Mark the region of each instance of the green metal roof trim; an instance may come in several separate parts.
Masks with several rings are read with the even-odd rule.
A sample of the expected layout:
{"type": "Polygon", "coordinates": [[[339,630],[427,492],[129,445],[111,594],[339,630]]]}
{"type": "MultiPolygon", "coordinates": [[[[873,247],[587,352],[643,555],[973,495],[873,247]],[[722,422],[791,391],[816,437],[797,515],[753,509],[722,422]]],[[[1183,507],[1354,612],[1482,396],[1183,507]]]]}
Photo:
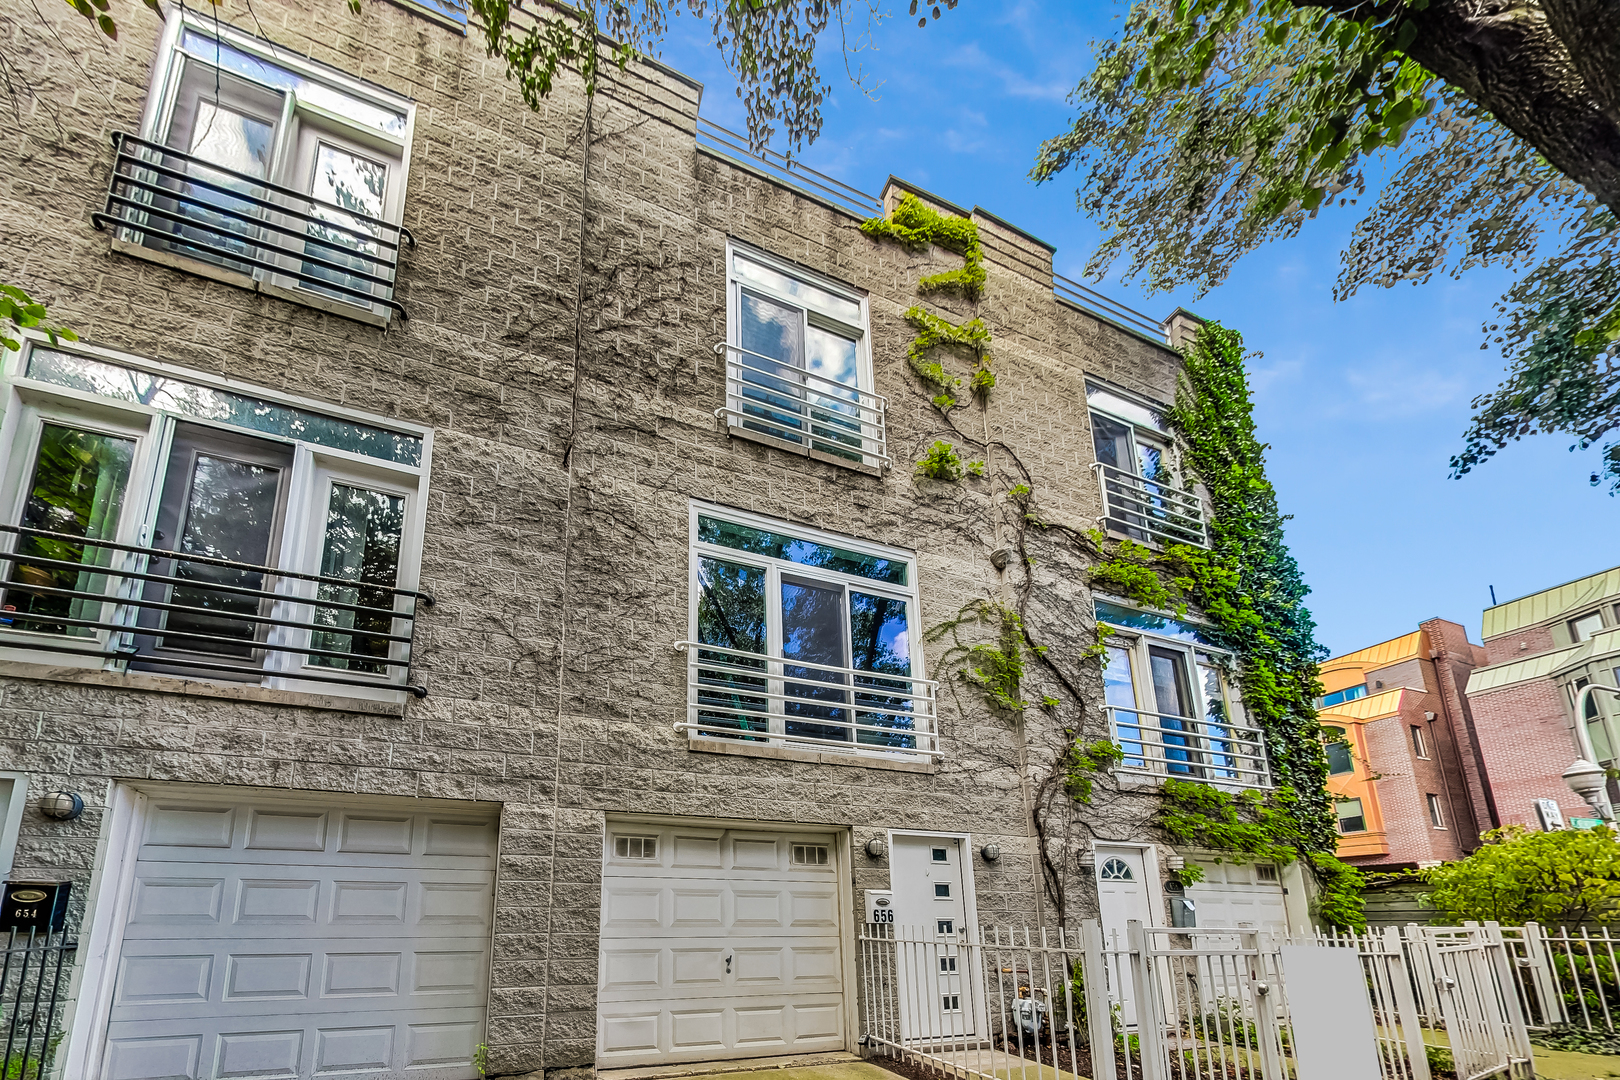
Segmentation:
{"type": "Polygon", "coordinates": [[[1610,653],[1620,655],[1620,628],[1611,628],[1578,645],[1475,670],[1471,673],[1466,692],[1470,696],[1552,676],[1610,653]]]}
{"type": "Polygon", "coordinates": [[[1547,621],[1566,613],[1573,615],[1581,608],[1589,606],[1606,597],[1620,594],[1620,566],[1489,608],[1483,612],[1482,638],[1487,639],[1547,621]]]}

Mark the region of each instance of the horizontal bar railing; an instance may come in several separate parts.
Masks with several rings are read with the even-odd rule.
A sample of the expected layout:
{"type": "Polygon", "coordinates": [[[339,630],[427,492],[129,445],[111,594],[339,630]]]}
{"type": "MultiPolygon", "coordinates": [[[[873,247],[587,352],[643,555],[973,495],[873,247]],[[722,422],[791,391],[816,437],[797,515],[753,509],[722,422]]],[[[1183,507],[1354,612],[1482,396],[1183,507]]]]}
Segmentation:
{"type": "Polygon", "coordinates": [[[1104,318],[1148,337],[1163,341],[1167,340],[1165,325],[1081,283],[1054,273],[1053,278],[1054,293],[1059,297],[1104,318]]]}
{"type": "Polygon", "coordinates": [[[1271,786],[1264,736],[1261,730],[1241,725],[1160,713],[1123,706],[1105,706],[1115,741],[1124,751],[1120,770],[1169,777],[1205,780],[1211,783],[1266,788],[1271,786]]]}
{"type": "Polygon", "coordinates": [[[285,279],[318,292],[335,293],[348,302],[387,307],[406,319],[405,307],[393,298],[401,243],[415,247],[411,233],[401,225],[365,213],[315,199],[312,195],[213,163],[184,152],[122,132],[114,132],[115,156],[104,210],[91,215],[96,228],[117,227],[133,243],[213,263],[250,267],[255,277],[285,279]]]}
{"type": "Polygon", "coordinates": [[[725,356],[727,403],[715,416],[810,450],[847,457],[882,466],[892,465],[886,442],[886,397],[828,377],[787,362],[722,341],[714,346],[715,354],[725,356]]]}
{"type": "Polygon", "coordinates": [[[0,615],[0,647],[104,657],[119,664],[155,670],[173,667],[223,675],[286,679],[319,684],[407,690],[422,698],[427,688],[411,681],[417,603],[434,603],[425,592],[154,547],[89,539],[71,534],[0,523],[0,535],[16,536],[19,546],[0,551],[0,587],[6,599],[0,615]],[[108,557],[107,564],[30,554],[20,543],[30,539],[80,547],[87,560],[108,557]],[[207,567],[258,576],[262,589],[182,574],[182,566],[207,567]],[[75,587],[19,579],[23,566],[76,573],[75,587]],[[63,610],[17,610],[17,597],[51,598],[70,602],[63,610]],[[321,597],[323,586],[363,598],[387,597],[392,607],[321,597]],[[306,663],[311,657],[384,669],[371,677],[337,666],[306,663]],[[372,619],[388,628],[344,625],[329,617],[340,611],[372,619]],[[194,628],[168,625],[177,614],[202,623],[194,628]],[[374,649],[335,648],[321,635],[374,649]],[[234,623],[250,628],[248,635],[224,633],[234,623]],[[176,597],[176,588],[198,596],[198,604],[176,597]],[[245,609],[232,611],[219,605],[234,599],[245,609]]]}
{"type": "Polygon", "coordinates": [[[5,1029],[4,1076],[8,1080],[40,1080],[51,1075],[56,1053],[66,1031],[64,1022],[77,945],[66,933],[10,930],[0,970],[0,1022],[5,1029]]]}
{"type": "Polygon", "coordinates": [[[1203,502],[1196,494],[1179,490],[1163,482],[1153,481],[1101,462],[1093,464],[1104,501],[1105,519],[1131,529],[1138,530],[1159,541],[1208,547],[1209,543],[1203,502]]]}
{"type": "Polygon", "coordinates": [[[750,147],[746,136],[730,130],[700,116],[697,122],[697,141],[699,146],[762,169],[769,175],[799,188],[812,197],[825,201],[863,218],[882,215],[882,205],[879,199],[768,148],[757,150],[750,147]]]}
{"type": "Polygon", "coordinates": [[[701,736],[796,746],[826,751],[939,758],[936,700],[937,682],[908,676],[794,660],[683,639],[673,646],[687,657],[688,717],[675,728],[701,736]]]}

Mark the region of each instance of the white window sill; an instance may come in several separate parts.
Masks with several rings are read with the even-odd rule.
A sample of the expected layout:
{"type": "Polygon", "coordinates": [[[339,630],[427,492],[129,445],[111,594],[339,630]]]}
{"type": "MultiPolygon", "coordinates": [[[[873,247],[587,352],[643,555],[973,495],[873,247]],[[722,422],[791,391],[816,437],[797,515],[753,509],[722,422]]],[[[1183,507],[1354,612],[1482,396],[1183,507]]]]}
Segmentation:
{"type": "Polygon", "coordinates": [[[779,746],[729,739],[708,737],[695,732],[688,732],[688,747],[690,751],[872,769],[930,774],[937,773],[937,767],[932,761],[908,760],[885,755],[871,755],[854,752],[819,751],[805,747],[779,746]]]}
{"type": "Polygon", "coordinates": [[[882,477],[881,466],[864,462],[856,462],[846,458],[822,452],[798,443],[776,438],[765,433],[754,431],[735,423],[727,423],[727,433],[732,437],[754,442],[792,454],[873,476],[882,477]]]}
{"type": "Polygon", "coordinates": [[[393,312],[387,309],[365,308],[297,290],[289,290],[232,270],[170,252],[156,250],[114,237],[110,241],[113,251],[180,271],[277,298],[296,304],[379,328],[389,326],[393,312]]]}
{"type": "MultiPolygon", "coordinates": [[[[268,688],[250,684],[238,684],[139,672],[122,673],[68,663],[42,663],[0,658],[0,678],[13,678],[106,687],[121,691],[133,690],[317,709],[397,717],[405,715],[403,702],[268,688]]],[[[7,654],[21,651],[14,646],[3,649],[7,654]]],[[[97,661],[105,658],[96,654],[97,661]]]]}

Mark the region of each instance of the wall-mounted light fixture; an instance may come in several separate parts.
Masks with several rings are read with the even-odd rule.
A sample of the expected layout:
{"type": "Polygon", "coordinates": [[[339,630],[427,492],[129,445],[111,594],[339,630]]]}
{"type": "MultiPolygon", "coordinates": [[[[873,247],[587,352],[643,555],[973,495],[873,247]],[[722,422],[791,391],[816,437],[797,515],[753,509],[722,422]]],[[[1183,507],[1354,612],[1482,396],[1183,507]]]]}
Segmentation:
{"type": "Polygon", "coordinates": [[[1186,865],[1186,858],[1177,854],[1171,854],[1166,857],[1166,866],[1169,871],[1173,873],[1178,873],[1184,869],[1186,865]]]}
{"type": "Polygon", "coordinates": [[[1095,852],[1092,848],[1088,847],[1079,852],[1078,858],[1079,865],[1082,871],[1088,873],[1094,873],[1096,866],[1096,856],[1095,852]]]}
{"type": "Polygon", "coordinates": [[[875,860],[881,860],[887,856],[887,844],[881,837],[873,837],[867,843],[864,849],[868,857],[875,860]]]}
{"type": "Polygon", "coordinates": [[[45,817],[61,821],[70,821],[79,817],[83,812],[84,804],[80,794],[66,791],[54,791],[42,797],[38,808],[45,817]]]}
{"type": "Polygon", "coordinates": [[[987,843],[981,850],[981,854],[985,862],[990,863],[995,863],[1001,858],[1001,850],[998,844],[992,843],[987,843]]]}

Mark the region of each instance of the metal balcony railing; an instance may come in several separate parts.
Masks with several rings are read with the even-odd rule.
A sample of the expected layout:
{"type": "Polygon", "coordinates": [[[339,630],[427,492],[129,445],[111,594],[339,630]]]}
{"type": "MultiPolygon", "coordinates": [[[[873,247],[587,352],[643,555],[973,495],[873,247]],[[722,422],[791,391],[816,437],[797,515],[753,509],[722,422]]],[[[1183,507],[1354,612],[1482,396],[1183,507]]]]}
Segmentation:
{"type": "Polygon", "coordinates": [[[1120,771],[1166,778],[1201,781],[1224,787],[1265,788],[1272,787],[1262,733],[1256,728],[1113,706],[1106,706],[1115,741],[1125,752],[1120,771]]]}
{"type": "Polygon", "coordinates": [[[758,432],[807,454],[812,450],[846,460],[883,467],[893,464],[886,447],[885,397],[821,375],[792,364],[721,341],[714,346],[715,354],[725,356],[727,404],[714,415],[746,430],[758,432]]]}
{"type": "Polygon", "coordinates": [[[879,199],[768,148],[754,150],[749,145],[747,136],[730,130],[700,116],[697,123],[697,142],[700,147],[755,169],[818,200],[829,203],[862,218],[879,216],[884,212],[879,199]]]}
{"type": "Polygon", "coordinates": [[[686,654],[688,667],[688,719],[675,727],[702,737],[808,748],[824,751],[911,756],[929,759],[940,757],[936,705],[937,682],[906,676],[799,661],[684,640],[674,646],[686,654]]]}
{"type": "Polygon", "coordinates": [[[210,676],[236,682],[274,679],[313,684],[403,690],[425,698],[427,688],[410,680],[416,602],[434,603],[428,593],[330,576],[302,573],[187,552],[87,539],[83,536],[1,524],[0,533],[18,537],[15,547],[0,554],[0,648],[107,657],[131,669],[210,676]],[[47,555],[83,549],[80,559],[63,559],[47,555]]]}
{"type": "Polygon", "coordinates": [[[1055,273],[1053,277],[1054,294],[1059,298],[1082,308],[1106,320],[1150,339],[1162,342],[1167,341],[1167,330],[1163,324],[1081,283],[1055,273]]]}
{"type": "Polygon", "coordinates": [[[309,194],[214,164],[193,155],[122,132],[112,134],[115,151],[105,210],[91,215],[96,228],[118,228],[120,240],[221,267],[260,281],[366,307],[380,305],[406,318],[405,307],[393,298],[402,241],[414,248],[414,239],[405,227],[352,209],[316,200],[309,194]]]}
{"type": "Polygon", "coordinates": [[[1104,500],[1104,525],[1139,539],[1208,547],[1209,543],[1204,509],[1201,501],[1195,494],[1177,489],[1166,483],[1154,481],[1097,461],[1094,465],[1104,500]]]}

